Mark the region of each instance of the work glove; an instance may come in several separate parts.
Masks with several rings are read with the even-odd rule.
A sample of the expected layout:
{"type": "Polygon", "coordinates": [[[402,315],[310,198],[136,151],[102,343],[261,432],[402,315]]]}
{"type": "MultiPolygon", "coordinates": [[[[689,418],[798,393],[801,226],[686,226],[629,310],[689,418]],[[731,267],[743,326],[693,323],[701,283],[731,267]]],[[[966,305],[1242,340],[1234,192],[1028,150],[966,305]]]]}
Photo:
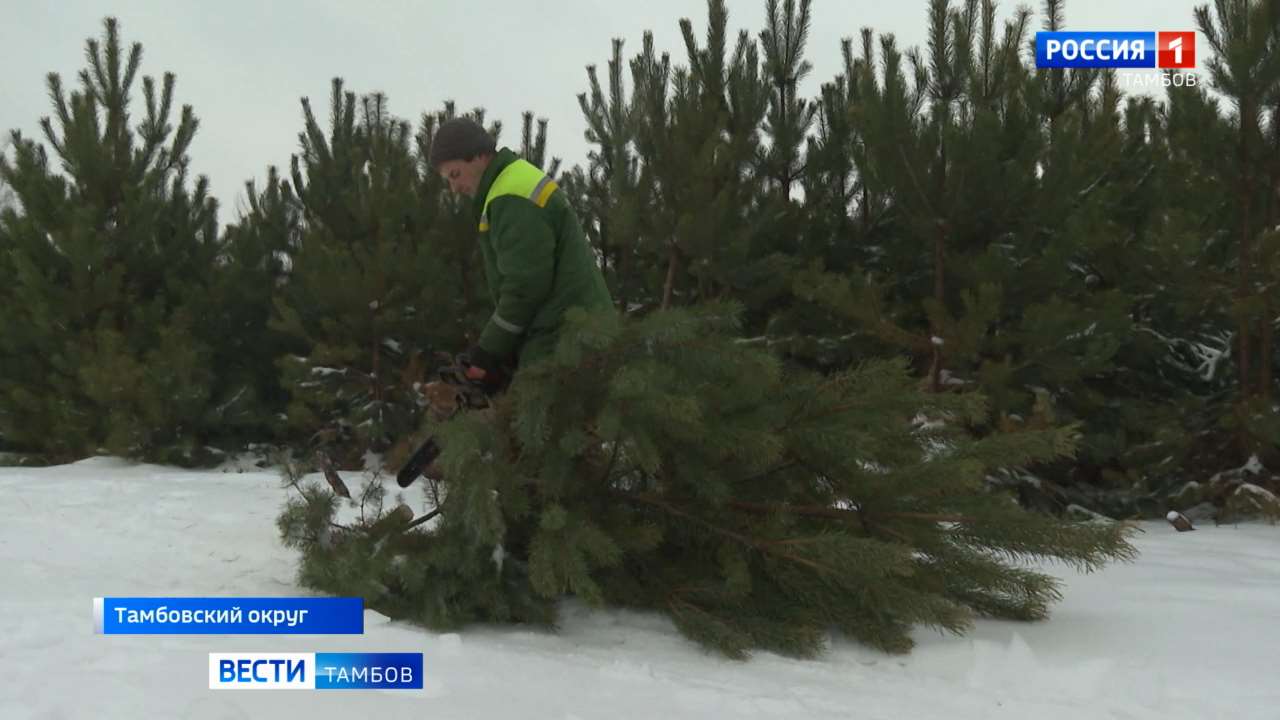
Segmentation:
{"type": "Polygon", "coordinates": [[[509,373],[501,359],[488,352],[478,345],[472,345],[461,359],[467,378],[481,384],[487,393],[496,393],[505,388],[510,378],[509,373]]]}

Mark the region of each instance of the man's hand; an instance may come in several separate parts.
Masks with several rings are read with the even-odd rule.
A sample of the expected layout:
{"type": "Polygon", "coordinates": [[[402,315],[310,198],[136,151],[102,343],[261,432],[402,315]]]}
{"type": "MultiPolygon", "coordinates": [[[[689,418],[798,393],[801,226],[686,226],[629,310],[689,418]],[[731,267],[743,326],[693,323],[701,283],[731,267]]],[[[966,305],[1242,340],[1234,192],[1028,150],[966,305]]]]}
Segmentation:
{"type": "Polygon", "coordinates": [[[467,378],[481,383],[487,392],[498,392],[506,385],[507,376],[499,360],[476,344],[467,351],[465,373],[467,378]]]}

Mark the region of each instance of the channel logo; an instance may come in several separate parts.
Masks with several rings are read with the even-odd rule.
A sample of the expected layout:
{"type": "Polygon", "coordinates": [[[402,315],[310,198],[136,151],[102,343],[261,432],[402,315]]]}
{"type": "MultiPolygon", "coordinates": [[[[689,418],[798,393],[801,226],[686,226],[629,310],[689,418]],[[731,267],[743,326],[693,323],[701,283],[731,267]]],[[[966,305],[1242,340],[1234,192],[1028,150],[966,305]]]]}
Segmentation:
{"type": "Polygon", "coordinates": [[[1195,67],[1196,51],[1195,35],[1194,31],[1180,31],[1176,32],[1158,32],[1158,68],[1188,69],[1195,67]]]}
{"type": "Polygon", "coordinates": [[[209,689],[238,689],[359,690],[399,690],[423,688],[423,653],[209,653],[209,689]]]}
{"type": "Polygon", "coordinates": [[[1036,64],[1038,68],[1140,68],[1189,69],[1195,67],[1196,44],[1194,31],[1040,31],[1036,33],[1036,64]]]}

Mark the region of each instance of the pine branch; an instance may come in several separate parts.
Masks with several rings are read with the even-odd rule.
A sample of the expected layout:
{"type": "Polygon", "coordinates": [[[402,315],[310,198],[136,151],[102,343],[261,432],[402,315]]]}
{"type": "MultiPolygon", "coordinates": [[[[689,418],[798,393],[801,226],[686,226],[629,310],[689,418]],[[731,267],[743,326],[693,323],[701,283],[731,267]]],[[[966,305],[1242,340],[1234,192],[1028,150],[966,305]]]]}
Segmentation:
{"type": "Polygon", "coordinates": [[[835,570],[807,558],[800,557],[791,553],[781,552],[775,549],[775,544],[769,541],[760,541],[722,527],[679,508],[664,500],[653,496],[615,492],[615,494],[625,499],[661,509],[672,515],[689,520],[719,535],[736,541],[741,544],[802,565],[822,574],[834,574],[835,570]]]}

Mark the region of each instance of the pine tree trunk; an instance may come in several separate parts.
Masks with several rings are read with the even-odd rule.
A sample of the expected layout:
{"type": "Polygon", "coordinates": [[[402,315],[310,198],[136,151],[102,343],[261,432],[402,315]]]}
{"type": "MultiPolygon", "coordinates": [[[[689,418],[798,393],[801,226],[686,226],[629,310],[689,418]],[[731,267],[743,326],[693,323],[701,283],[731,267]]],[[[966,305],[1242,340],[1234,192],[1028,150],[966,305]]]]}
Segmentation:
{"type": "Polygon", "coordinates": [[[661,308],[666,309],[670,307],[679,258],[678,248],[673,241],[670,246],[668,268],[664,288],[661,308]]]}
{"type": "MultiPolygon", "coordinates": [[[[1274,346],[1274,328],[1275,308],[1274,304],[1275,288],[1270,282],[1264,294],[1264,310],[1262,320],[1260,391],[1265,403],[1269,408],[1273,392],[1273,383],[1272,370],[1274,346]]],[[[1266,221],[1265,227],[1268,232],[1273,232],[1277,225],[1277,199],[1280,195],[1280,148],[1274,147],[1271,149],[1273,160],[1269,180],[1269,184],[1264,213],[1266,221]]],[[[1280,111],[1272,114],[1272,122],[1280,121],[1280,111]]],[[[1280,141],[1280,133],[1276,137],[1280,141]]]]}
{"type": "MultiPolygon", "coordinates": [[[[938,213],[933,262],[934,268],[934,297],[939,310],[945,308],[945,252],[948,227],[948,222],[942,210],[945,206],[947,187],[947,158],[945,136],[939,142],[938,187],[936,197],[936,209],[938,213]]],[[[931,338],[932,358],[930,373],[930,382],[931,392],[937,393],[941,391],[941,374],[943,363],[943,346],[931,338]]],[[[933,337],[942,338],[942,329],[935,324],[931,329],[933,337]]],[[[945,133],[945,122],[941,131],[945,133]]]]}
{"type": "MultiPolygon", "coordinates": [[[[934,296],[939,308],[944,307],[945,295],[945,251],[947,228],[946,220],[939,219],[938,224],[934,250],[934,263],[935,271],[934,296]]],[[[930,371],[930,380],[931,392],[937,393],[941,391],[941,374],[943,363],[943,347],[937,342],[931,339],[932,355],[932,363],[930,371]]],[[[935,325],[932,329],[934,337],[941,338],[941,329],[935,325]]]]}
{"type": "MultiPolygon", "coordinates": [[[[779,169],[779,188],[781,197],[784,201],[789,200],[790,190],[788,177],[790,169],[789,147],[784,144],[782,150],[781,165],[779,169]]],[[[780,131],[787,132],[787,110],[788,96],[785,82],[779,82],[778,86],[780,101],[780,114],[781,118],[780,131]]],[[[779,139],[775,133],[775,142],[779,139]]]]}
{"type": "MultiPolygon", "coordinates": [[[[629,282],[632,271],[632,258],[634,254],[634,246],[620,250],[620,256],[617,263],[618,273],[617,289],[618,307],[625,314],[628,308],[629,300],[629,282]]],[[[630,238],[633,243],[638,239],[638,233],[630,238]]]]}
{"type": "Polygon", "coordinates": [[[864,179],[862,186],[862,200],[861,217],[864,236],[869,233],[870,228],[869,213],[869,192],[864,179]]]}
{"type": "MultiPolygon", "coordinates": [[[[608,213],[607,211],[600,217],[600,232],[599,236],[600,240],[599,247],[601,259],[601,272],[607,277],[610,266],[609,241],[609,237],[608,222],[607,217],[608,213]]],[[[616,273],[617,267],[616,259],[612,264],[616,273]]]]}
{"type": "MultiPolygon", "coordinates": [[[[1240,112],[1241,124],[1239,144],[1241,220],[1241,235],[1237,273],[1237,301],[1243,303],[1249,298],[1252,257],[1251,228],[1251,183],[1249,141],[1253,108],[1251,102],[1246,102],[1240,112]]],[[[1247,402],[1253,395],[1250,385],[1251,322],[1249,317],[1242,313],[1238,323],[1238,364],[1241,400],[1247,402]]]]}
{"type": "Polygon", "coordinates": [[[373,400],[378,403],[382,403],[382,383],[380,379],[380,356],[381,344],[379,338],[378,319],[381,309],[380,302],[375,299],[370,319],[371,335],[371,376],[373,400]]]}
{"type": "Polygon", "coordinates": [[[1264,316],[1262,326],[1260,364],[1261,362],[1260,385],[1260,394],[1269,407],[1272,396],[1273,383],[1272,374],[1274,331],[1273,314],[1274,316],[1273,293],[1270,289],[1266,294],[1264,305],[1264,316]]]}

